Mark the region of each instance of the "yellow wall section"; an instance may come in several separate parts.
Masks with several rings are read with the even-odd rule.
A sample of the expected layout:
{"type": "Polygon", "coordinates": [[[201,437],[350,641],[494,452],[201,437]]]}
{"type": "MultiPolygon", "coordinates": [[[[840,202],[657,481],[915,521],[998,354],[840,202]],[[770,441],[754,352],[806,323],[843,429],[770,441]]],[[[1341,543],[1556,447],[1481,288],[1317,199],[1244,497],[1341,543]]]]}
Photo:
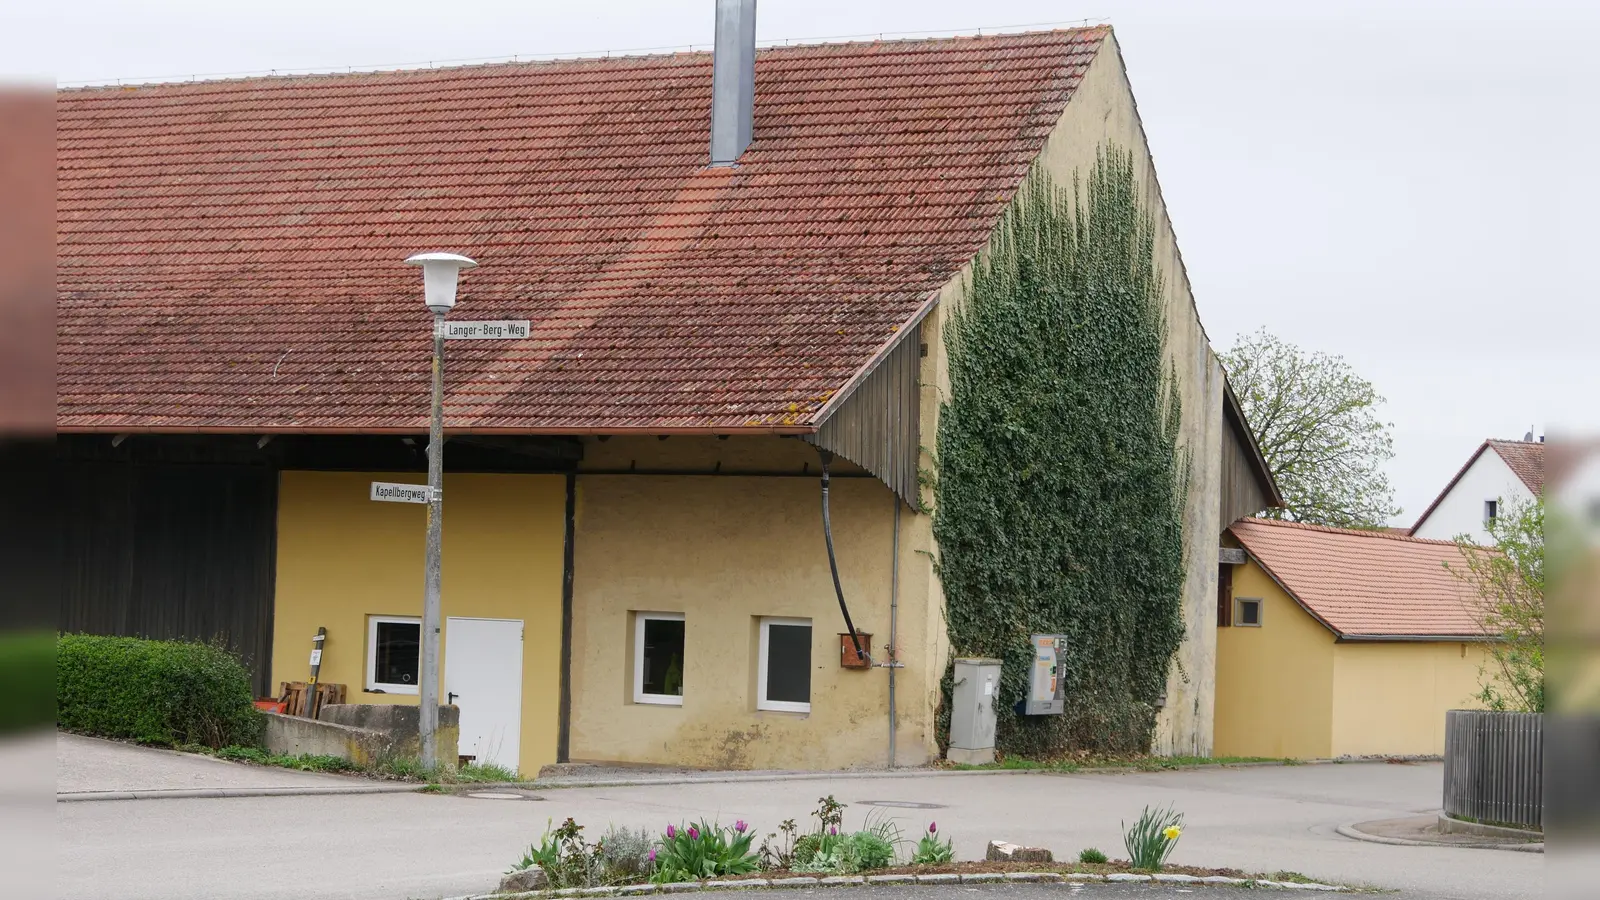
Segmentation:
{"type": "Polygon", "coordinates": [[[1443,754],[1445,714],[1449,709],[1482,708],[1473,696],[1480,690],[1479,669],[1488,660],[1484,645],[1453,642],[1388,642],[1380,643],[1342,643],[1335,648],[1334,755],[1434,755],[1443,754]]]}
{"type": "Polygon", "coordinates": [[[1333,702],[1336,647],[1333,634],[1280,589],[1253,561],[1234,568],[1233,597],[1263,599],[1262,627],[1225,627],[1218,630],[1215,737],[1216,755],[1298,758],[1328,758],[1333,748],[1333,702]]]}
{"type": "MultiPolygon", "coordinates": [[[[813,477],[579,475],[575,532],[571,752],[572,759],[671,763],[721,768],[834,768],[885,764],[888,725],[886,671],[840,668],[838,634],[845,630],[831,584],[821,524],[819,482],[813,477]],[[807,617],[813,619],[812,694],[809,715],[756,710],[757,616],[807,617]],[[682,707],[632,703],[631,611],[682,612],[687,622],[682,707]]],[[[873,635],[873,652],[880,656],[887,641],[894,499],[886,487],[873,479],[845,478],[832,483],[832,518],[842,581],[856,627],[873,635]]],[[[933,751],[924,685],[929,627],[940,627],[923,606],[902,607],[903,688],[899,762],[920,765],[933,751]]]]}
{"type": "MultiPolygon", "coordinates": [[[[307,679],[311,638],[319,625],[328,628],[320,680],[348,685],[350,703],[416,703],[416,696],[364,693],[367,615],[421,615],[426,508],[422,505],[370,501],[371,481],[425,483],[425,479],[410,473],[283,472],[279,492],[276,599],[272,669],[274,682],[307,679]]],[[[556,759],[565,481],[561,475],[446,474],[444,485],[442,615],[525,620],[520,770],[527,774],[556,759]]],[[[448,648],[448,632],[440,644],[448,648]]]]}

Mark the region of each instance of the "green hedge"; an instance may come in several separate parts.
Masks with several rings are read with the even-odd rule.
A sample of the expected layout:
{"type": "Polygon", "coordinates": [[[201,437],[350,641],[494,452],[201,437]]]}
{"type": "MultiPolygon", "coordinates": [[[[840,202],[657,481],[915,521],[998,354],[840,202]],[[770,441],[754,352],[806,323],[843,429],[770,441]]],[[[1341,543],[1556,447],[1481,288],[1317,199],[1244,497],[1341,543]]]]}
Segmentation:
{"type": "Polygon", "coordinates": [[[57,669],[58,722],[60,727],[89,734],[163,744],[254,745],[260,740],[261,716],[254,707],[250,674],[235,655],[217,646],[200,643],[72,634],[58,638],[57,669]]]}
{"type": "Polygon", "coordinates": [[[51,695],[50,683],[55,667],[56,639],[52,631],[14,634],[0,634],[0,684],[6,687],[8,698],[0,707],[0,734],[31,728],[47,727],[56,721],[55,698],[51,695]]]}

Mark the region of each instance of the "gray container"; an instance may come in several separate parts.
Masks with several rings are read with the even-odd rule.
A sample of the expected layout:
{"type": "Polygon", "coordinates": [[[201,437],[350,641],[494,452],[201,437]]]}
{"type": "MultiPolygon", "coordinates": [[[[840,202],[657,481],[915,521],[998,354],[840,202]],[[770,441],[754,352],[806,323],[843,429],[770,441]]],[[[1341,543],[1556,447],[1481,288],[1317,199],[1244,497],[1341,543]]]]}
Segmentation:
{"type": "Polygon", "coordinates": [[[956,659],[954,665],[950,743],[946,758],[953,762],[971,764],[985,764],[995,760],[996,705],[1000,689],[1001,661],[996,659],[956,659]]]}

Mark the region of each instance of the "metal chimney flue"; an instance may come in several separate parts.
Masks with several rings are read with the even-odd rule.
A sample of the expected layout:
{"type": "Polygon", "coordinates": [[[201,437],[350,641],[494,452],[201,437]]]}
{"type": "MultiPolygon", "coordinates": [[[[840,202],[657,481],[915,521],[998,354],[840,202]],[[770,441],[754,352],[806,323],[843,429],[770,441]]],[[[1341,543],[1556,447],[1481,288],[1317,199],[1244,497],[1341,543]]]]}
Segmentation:
{"type": "Polygon", "coordinates": [[[753,120],[756,0],[717,0],[716,13],[711,134],[711,166],[734,166],[751,141],[753,120]]]}

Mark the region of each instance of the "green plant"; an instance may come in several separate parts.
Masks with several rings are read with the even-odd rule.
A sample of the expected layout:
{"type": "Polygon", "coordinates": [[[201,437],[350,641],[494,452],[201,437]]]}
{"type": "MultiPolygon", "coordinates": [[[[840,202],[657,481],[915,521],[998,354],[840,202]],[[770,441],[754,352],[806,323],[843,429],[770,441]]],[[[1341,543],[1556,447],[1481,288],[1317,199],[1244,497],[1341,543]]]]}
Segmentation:
{"type": "Polygon", "coordinates": [[[831,828],[836,829],[842,828],[843,822],[843,811],[847,805],[837,802],[831,794],[818,800],[818,808],[812,814],[818,821],[817,833],[822,833],[831,828]]]}
{"type": "Polygon", "coordinates": [[[1527,504],[1512,505],[1486,524],[1495,547],[1479,547],[1468,534],[1454,538],[1462,554],[1462,566],[1447,566],[1472,592],[1466,607],[1484,633],[1499,639],[1486,648],[1492,664],[1480,669],[1481,690],[1476,698],[1490,710],[1544,713],[1546,704],[1544,620],[1545,510],[1542,498],[1527,504]]]}
{"type": "Polygon", "coordinates": [[[931,865],[949,863],[953,857],[953,846],[952,841],[938,837],[937,823],[933,821],[919,841],[912,856],[912,863],[920,865],[931,865]]]}
{"type": "Polygon", "coordinates": [[[764,838],[759,850],[762,869],[790,869],[796,848],[798,826],[793,818],[785,820],[780,826],[779,832],[771,833],[764,838]],[[781,843],[775,843],[781,832],[783,839],[781,843]]]}
{"type": "Polygon", "coordinates": [[[0,634],[0,683],[7,686],[8,701],[0,705],[0,734],[31,728],[47,727],[57,721],[56,697],[51,692],[50,682],[56,671],[57,638],[50,632],[25,632],[16,634],[0,634]]]}
{"type": "MultiPolygon", "coordinates": [[[[1075,747],[1110,754],[1146,752],[1174,654],[1183,638],[1184,518],[1188,496],[1188,454],[1180,447],[1181,397],[1166,347],[1165,286],[1154,254],[1155,224],[1146,208],[1130,153],[1104,146],[1085,182],[1059,189],[1041,168],[1030,172],[967,278],[965,302],[951,313],[945,332],[950,388],[939,415],[933,527],[953,653],[1004,659],[998,700],[997,749],[1006,752],[1048,758],[1075,747]],[[1063,716],[1021,717],[1013,707],[1026,693],[1034,632],[1070,635],[1065,660],[1067,708],[1063,716]]],[[[945,671],[940,729],[947,729],[952,673],[945,671]]]]}
{"type": "Polygon", "coordinates": [[[1103,864],[1108,862],[1108,858],[1105,853],[1096,848],[1084,848],[1079,855],[1079,862],[1086,864],[1103,864]]]}
{"type": "Polygon", "coordinates": [[[644,829],[635,829],[610,827],[597,844],[604,869],[604,882],[609,883],[631,883],[647,879],[654,871],[654,838],[644,829]]]}
{"type": "Polygon", "coordinates": [[[748,873],[757,869],[760,858],[750,849],[754,834],[742,819],[729,828],[703,821],[680,828],[670,824],[660,840],[655,863],[657,869],[651,881],[666,883],[748,873]]]}
{"type": "Polygon", "coordinates": [[[490,763],[468,763],[456,769],[450,776],[450,780],[462,783],[500,783],[515,782],[520,780],[516,772],[501,765],[490,763]]]}
{"type": "Polygon", "coordinates": [[[253,746],[259,742],[263,718],[253,704],[250,674],[237,657],[221,646],[203,643],[71,634],[58,637],[56,666],[58,719],[61,728],[95,735],[169,745],[192,743],[214,748],[235,745],[253,746]]]}
{"type": "Polygon", "coordinates": [[[520,860],[513,864],[511,871],[519,871],[537,865],[544,870],[552,888],[561,889],[598,887],[604,882],[606,869],[603,859],[603,852],[601,846],[588,844],[582,837],[583,826],[579,825],[570,817],[552,831],[548,826],[536,844],[531,845],[520,860]]]}
{"type": "Polygon", "coordinates": [[[1133,869],[1155,872],[1160,870],[1175,847],[1182,832],[1183,814],[1174,812],[1170,806],[1156,811],[1146,807],[1134,825],[1125,831],[1125,845],[1133,869]]]}

